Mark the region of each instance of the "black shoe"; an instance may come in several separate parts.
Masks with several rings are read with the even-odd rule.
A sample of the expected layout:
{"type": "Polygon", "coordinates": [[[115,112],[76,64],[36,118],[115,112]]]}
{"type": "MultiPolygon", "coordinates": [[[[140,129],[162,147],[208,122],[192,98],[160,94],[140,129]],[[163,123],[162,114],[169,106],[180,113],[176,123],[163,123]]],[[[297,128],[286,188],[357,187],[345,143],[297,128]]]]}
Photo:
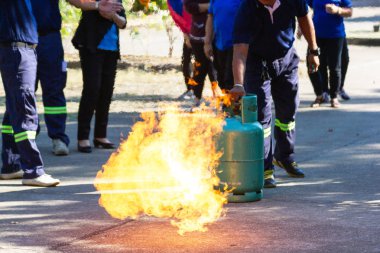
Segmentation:
{"type": "Polygon", "coordinates": [[[290,177],[299,178],[304,178],[305,176],[304,172],[300,169],[298,167],[297,163],[293,161],[294,162],[283,162],[279,161],[274,158],[273,159],[273,165],[277,166],[284,169],[290,177]]]}
{"type": "Polygon", "coordinates": [[[90,146],[80,146],[78,143],[77,147],[78,151],[84,153],[91,153],[92,151],[92,147],[90,146]]]}
{"type": "Polygon", "coordinates": [[[275,188],[277,186],[276,183],[275,179],[274,178],[274,170],[272,169],[270,170],[265,170],[264,173],[264,188],[275,188]]]}
{"type": "Polygon", "coordinates": [[[350,100],[350,96],[343,90],[345,89],[343,89],[339,91],[339,96],[344,100],[350,100]]]}
{"type": "Polygon", "coordinates": [[[97,148],[110,149],[114,149],[115,147],[114,143],[108,143],[102,142],[98,140],[94,139],[93,142],[95,147],[97,148]]]}
{"type": "Polygon", "coordinates": [[[274,178],[267,178],[269,179],[265,179],[264,182],[264,188],[276,188],[277,184],[276,186],[276,182],[274,178]]]}

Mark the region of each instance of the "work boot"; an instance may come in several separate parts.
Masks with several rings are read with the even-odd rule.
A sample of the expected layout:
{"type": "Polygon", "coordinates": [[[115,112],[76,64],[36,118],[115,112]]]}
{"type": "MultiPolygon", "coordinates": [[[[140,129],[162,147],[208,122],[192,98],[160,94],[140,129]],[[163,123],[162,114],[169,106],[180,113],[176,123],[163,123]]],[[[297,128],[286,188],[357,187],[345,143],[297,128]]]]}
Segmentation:
{"type": "Polygon", "coordinates": [[[52,152],[57,156],[65,156],[69,154],[69,150],[67,145],[59,139],[53,139],[52,142],[53,143],[52,152]]]}
{"type": "Polygon", "coordinates": [[[344,100],[350,100],[350,96],[343,90],[345,89],[343,89],[339,91],[339,96],[344,100]]]}
{"type": "Polygon", "coordinates": [[[265,170],[264,173],[264,188],[275,188],[276,186],[276,182],[274,178],[274,171],[273,169],[271,170],[265,170]]]}
{"type": "Polygon", "coordinates": [[[4,180],[21,179],[23,176],[24,172],[23,170],[19,170],[19,171],[11,173],[1,173],[0,175],[0,179],[4,180]]]}
{"type": "Polygon", "coordinates": [[[274,158],[273,159],[273,165],[284,169],[290,177],[298,178],[302,178],[306,176],[305,175],[304,172],[300,169],[298,167],[297,163],[293,161],[294,162],[289,162],[279,161],[274,158]]]}
{"type": "Polygon", "coordinates": [[[47,174],[45,174],[33,179],[23,179],[22,182],[23,185],[31,186],[48,187],[52,187],[57,185],[61,182],[59,181],[61,180],[53,178],[52,176],[47,174]]]}

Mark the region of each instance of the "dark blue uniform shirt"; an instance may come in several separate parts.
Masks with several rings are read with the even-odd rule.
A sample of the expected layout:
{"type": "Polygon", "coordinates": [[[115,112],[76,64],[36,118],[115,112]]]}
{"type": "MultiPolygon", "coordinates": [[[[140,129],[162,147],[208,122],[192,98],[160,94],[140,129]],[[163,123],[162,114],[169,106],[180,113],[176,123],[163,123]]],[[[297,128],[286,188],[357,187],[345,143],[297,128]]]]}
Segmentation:
{"type": "Polygon", "coordinates": [[[269,11],[257,0],[243,0],[236,16],[234,30],[234,44],[245,43],[250,44],[250,54],[253,54],[266,60],[273,60],[283,57],[293,45],[294,40],[295,22],[295,17],[303,17],[307,15],[308,11],[307,0],[280,0],[280,6],[273,12],[273,22],[269,11]]]}
{"type": "Polygon", "coordinates": [[[31,0],[0,0],[0,42],[24,42],[28,43],[37,44],[38,42],[38,38],[36,22],[32,11],[31,0]]]}
{"type": "Polygon", "coordinates": [[[59,8],[59,0],[32,0],[32,4],[33,10],[37,23],[38,31],[41,35],[52,32],[60,31],[62,21],[59,8]]]}

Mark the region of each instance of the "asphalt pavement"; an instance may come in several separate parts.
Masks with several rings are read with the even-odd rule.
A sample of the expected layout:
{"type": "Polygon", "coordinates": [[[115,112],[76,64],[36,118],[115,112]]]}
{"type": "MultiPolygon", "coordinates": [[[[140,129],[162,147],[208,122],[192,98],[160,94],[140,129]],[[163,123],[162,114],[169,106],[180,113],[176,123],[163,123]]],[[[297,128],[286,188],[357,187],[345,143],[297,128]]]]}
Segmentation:
{"type": "MultiPolygon", "coordinates": [[[[380,252],[380,58],[380,47],[370,47],[380,41],[379,34],[371,31],[373,24],[379,21],[379,0],[354,1],[356,9],[353,18],[345,20],[351,45],[363,43],[368,46],[350,46],[350,62],[345,89],[353,99],[342,102],[342,108],[332,110],[328,104],[316,109],[308,107],[314,99],[312,87],[302,70],[300,80],[300,96],[301,102],[296,122],[297,135],[296,152],[297,161],[307,174],[304,179],[291,179],[281,170],[276,171],[278,188],[264,190],[264,198],[257,202],[227,205],[226,215],[215,223],[208,226],[208,231],[188,233],[183,236],[178,235],[176,228],[170,225],[168,220],[151,217],[143,217],[138,220],[118,220],[110,217],[98,203],[99,196],[96,192],[93,183],[96,173],[108,159],[112,151],[95,149],[92,154],[83,154],[76,151],[74,142],[70,145],[71,153],[68,157],[56,157],[51,152],[51,144],[43,125],[38,142],[48,173],[61,179],[62,184],[54,188],[38,188],[21,186],[21,180],[0,181],[0,253],[37,252],[239,252],[322,252],[380,252]]],[[[110,115],[109,138],[115,142],[119,141],[121,135],[126,136],[138,117],[138,113],[119,113],[110,115]]],[[[137,39],[130,41],[126,39],[125,53],[162,52],[166,56],[165,50],[157,51],[156,47],[167,48],[167,42],[148,44],[137,39]]],[[[76,139],[76,115],[69,115],[67,128],[71,141],[76,139]]],[[[305,45],[301,42],[297,42],[300,56],[305,54],[305,45]]],[[[182,43],[178,43],[175,55],[179,55],[182,43]]]]}
{"type": "MultiPolygon", "coordinates": [[[[306,77],[301,75],[300,86],[301,103],[296,122],[297,134],[296,152],[299,165],[305,170],[306,176],[303,180],[290,178],[281,170],[277,170],[278,188],[264,190],[264,198],[257,202],[238,204],[227,204],[227,215],[208,227],[208,231],[190,233],[180,236],[168,220],[151,217],[144,217],[138,220],[119,220],[111,218],[98,203],[99,195],[95,192],[93,181],[97,172],[110,156],[111,151],[97,149],[91,154],[83,154],[76,151],[74,142],[71,146],[71,154],[66,157],[56,157],[50,152],[51,144],[44,127],[38,141],[48,172],[62,180],[62,184],[54,188],[37,188],[21,186],[21,180],[0,181],[0,252],[233,252],[380,252],[380,116],[380,59],[380,47],[350,46],[351,60],[345,90],[352,96],[351,100],[342,102],[342,108],[332,110],[327,104],[317,109],[308,107],[314,98],[311,86],[306,77]]],[[[126,136],[139,115],[133,113],[110,114],[109,138],[118,142],[121,133],[126,136]]],[[[76,124],[75,115],[71,115],[68,125],[68,133],[72,141],[76,136],[76,124]]]]}

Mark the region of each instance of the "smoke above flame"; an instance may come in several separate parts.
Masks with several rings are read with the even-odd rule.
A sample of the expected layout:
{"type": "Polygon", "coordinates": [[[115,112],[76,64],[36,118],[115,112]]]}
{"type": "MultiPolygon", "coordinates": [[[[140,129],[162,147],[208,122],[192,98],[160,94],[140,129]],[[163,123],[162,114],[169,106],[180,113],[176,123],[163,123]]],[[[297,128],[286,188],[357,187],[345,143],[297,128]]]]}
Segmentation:
{"type": "Polygon", "coordinates": [[[177,108],[172,108],[160,113],[148,112],[141,115],[142,121],[137,122],[133,127],[127,139],[122,142],[117,152],[113,153],[95,179],[95,186],[101,195],[99,203],[111,216],[120,219],[132,218],[136,219],[144,215],[170,219],[172,224],[178,228],[178,233],[182,235],[186,232],[207,230],[206,225],[214,222],[224,214],[223,205],[227,202],[225,193],[215,190],[219,183],[219,179],[215,170],[222,153],[216,149],[216,140],[223,128],[224,116],[204,107],[195,113],[180,112],[177,108]]]}

